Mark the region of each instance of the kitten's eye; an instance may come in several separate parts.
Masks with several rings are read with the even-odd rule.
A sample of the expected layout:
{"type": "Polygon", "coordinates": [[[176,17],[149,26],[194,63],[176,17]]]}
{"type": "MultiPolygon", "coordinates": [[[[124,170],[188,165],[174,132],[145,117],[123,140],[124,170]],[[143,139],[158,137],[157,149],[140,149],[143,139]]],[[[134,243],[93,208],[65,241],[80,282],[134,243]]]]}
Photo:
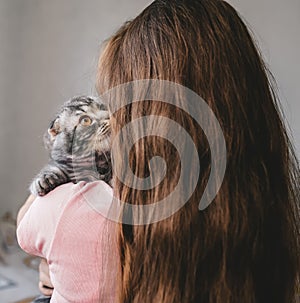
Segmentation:
{"type": "Polygon", "coordinates": [[[79,121],[80,124],[84,126],[88,126],[91,125],[92,121],[92,119],[88,116],[82,116],[79,121]]]}

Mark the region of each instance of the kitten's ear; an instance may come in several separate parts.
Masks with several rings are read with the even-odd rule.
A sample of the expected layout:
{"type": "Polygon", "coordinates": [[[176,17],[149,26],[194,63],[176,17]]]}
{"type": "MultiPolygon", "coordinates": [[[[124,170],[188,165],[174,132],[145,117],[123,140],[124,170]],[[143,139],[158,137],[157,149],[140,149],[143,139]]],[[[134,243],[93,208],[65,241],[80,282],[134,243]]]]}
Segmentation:
{"type": "Polygon", "coordinates": [[[51,139],[55,139],[54,138],[59,132],[59,127],[58,120],[57,118],[51,122],[48,129],[48,134],[49,134],[51,139]]]}
{"type": "Polygon", "coordinates": [[[56,136],[58,132],[57,131],[55,128],[49,128],[48,131],[48,133],[50,136],[52,138],[56,136]]]}

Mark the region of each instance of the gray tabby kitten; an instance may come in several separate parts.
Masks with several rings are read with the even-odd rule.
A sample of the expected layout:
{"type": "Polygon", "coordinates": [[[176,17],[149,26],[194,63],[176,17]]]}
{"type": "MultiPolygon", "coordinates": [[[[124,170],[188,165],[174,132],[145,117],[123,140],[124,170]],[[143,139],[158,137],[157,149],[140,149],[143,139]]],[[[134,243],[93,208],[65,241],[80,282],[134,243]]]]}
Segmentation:
{"type": "Polygon", "coordinates": [[[93,97],[82,96],[71,99],[64,104],[54,120],[50,124],[49,128],[44,137],[44,142],[46,147],[50,153],[50,158],[49,162],[34,179],[30,186],[30,190],[33,195],[43,196],[58,186],[68,182],[77,182],[81,180],[92,181],[101,179],[108,183],[111,181],[112,176],[110,152],[110,133],[109,114],[105,105],[93,97]]]}

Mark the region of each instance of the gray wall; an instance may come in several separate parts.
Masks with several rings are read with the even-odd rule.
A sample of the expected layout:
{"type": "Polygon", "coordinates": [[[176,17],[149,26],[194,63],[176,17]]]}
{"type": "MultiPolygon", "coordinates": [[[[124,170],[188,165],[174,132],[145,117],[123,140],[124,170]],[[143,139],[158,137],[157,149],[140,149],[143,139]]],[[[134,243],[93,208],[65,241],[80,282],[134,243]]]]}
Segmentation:
{"type": "MultiPolygon", "coordinates": [[[[48,125],[49,119],[63,101],[74,95],[83,94],[94,94],[95,72],[101,42],[116,30],[124,21],[133,17],[152,1],[138,0],[27,0],[0,0],[0,107],[0,215],[9,210],[15,213],[27,195],[26,190],[31,179],[39,170],[47,158],[42,143],[42,134],[48,125]]],[[[277,79],[284,108],[294,136],[299,152],[300,128],[298,117],[300,113],[299,96],[299,83],[300,75],[299,68],[300,38],[298,31],[300,27],[300,0],[232,0],[231,2],[241,13],[250,24],[257,38],[266,60],[277,79]]]]}

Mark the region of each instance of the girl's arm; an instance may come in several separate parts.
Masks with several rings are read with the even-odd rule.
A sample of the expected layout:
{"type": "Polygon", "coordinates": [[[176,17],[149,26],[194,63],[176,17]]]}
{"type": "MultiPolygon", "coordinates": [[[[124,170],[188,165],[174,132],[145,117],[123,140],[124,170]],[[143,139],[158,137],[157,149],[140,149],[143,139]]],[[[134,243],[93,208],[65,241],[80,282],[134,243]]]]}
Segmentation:
{"type": "MultiPolygon", "coordinates": [[[[53,292],[53,286],[50,279],[49,272],[49,268],[46,259],[41,259],[40,265],[39,268],[39,288],[43,295],[47,296],[51,296],[53,292]]],[[[20,209],[18,213],[17,220],[17,227],[29,208],[32,204],[36,197],[35,196],[31,194],[20,209]]]]}
{"type": "Polygon", "coordinates": [[[20,209],[17,216],[17,226],[18,226],[24,216],[31,205],[35,199],[36,198],[35,196],[31,194],[27,199],[23,205],[20,209]]]}

